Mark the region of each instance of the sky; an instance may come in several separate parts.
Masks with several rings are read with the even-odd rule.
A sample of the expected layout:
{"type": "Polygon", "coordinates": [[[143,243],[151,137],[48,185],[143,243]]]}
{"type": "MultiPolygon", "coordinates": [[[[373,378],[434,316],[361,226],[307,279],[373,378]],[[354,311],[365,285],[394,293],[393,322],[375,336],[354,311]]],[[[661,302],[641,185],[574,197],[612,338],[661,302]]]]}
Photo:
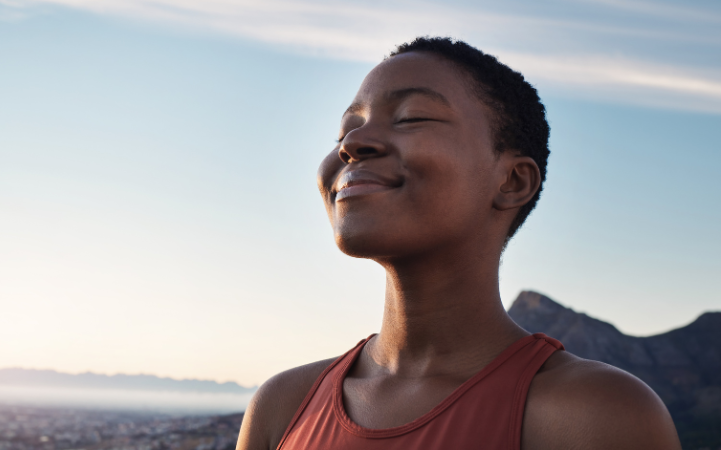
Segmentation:
{"type": "Polygon", "coordinates": [[[314,179],[319,161],[334,148],[340,118],[366,73],[396,45],[419,35],[446,35],[465,40],[525,74],[545,102],[552,131],[548,181],[538,208],[504,253],[500,289],[507,307],[523,289],[536,290],[573,309],[613,323],[624,333],[646,336],[688,324],[704,311],[721,309],[717,279],[721,269],[720,152],[721,106],[721,5],[714,1],[668,2],[589,0],[471,2],[212,0],[0,0],[0,366],[105,373],[142,373],[254,385],[287,368],[341,354],[380,327],[385,273],[372,262],[349,258],[337,250],[314,179]]]}

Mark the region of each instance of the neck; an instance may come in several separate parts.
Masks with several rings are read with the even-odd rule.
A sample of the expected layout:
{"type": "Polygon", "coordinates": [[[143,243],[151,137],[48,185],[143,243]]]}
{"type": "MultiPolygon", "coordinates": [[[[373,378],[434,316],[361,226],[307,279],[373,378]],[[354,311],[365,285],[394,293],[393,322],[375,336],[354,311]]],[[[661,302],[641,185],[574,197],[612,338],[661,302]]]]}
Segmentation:
{"type": "Polygon", "coordinates": [[[461,361],[471,365],[484,365],[514,341],[527,334],[508,317],[501,302],[498,285],[499,259],[480,253],[475,255],[449,255],[445,257],[434,255],[423,258],[415,257],[407,261],[388,263],[384,264],[387,273],[385,307],[381,330],[372,347],[372,358],[379,364],[392,371],[433,372],[441,367],[461,361]]]}

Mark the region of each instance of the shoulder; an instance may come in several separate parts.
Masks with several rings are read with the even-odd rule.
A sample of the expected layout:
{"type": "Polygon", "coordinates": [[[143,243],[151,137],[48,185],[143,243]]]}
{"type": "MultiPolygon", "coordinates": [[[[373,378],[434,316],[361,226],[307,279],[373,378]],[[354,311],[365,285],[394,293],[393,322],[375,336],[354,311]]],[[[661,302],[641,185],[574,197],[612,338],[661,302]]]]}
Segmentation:
{"type": "Polygon", "coordinates": [[[314,383],[326,368],[332,364],[337,358],[331,358],[291,369],[278,374],[268,380],[260,386],[254,395],[245,413],[237,445],[237,450],[260,450],[275,449],[280,441],[287,427],[314,383]]]}
{"type": "Polygon", "coordinates": [[[680,445],[673,422],[665,406],[656,394],[643,382],[629,373],[606,364],[583,359],[562,351],[553,354],[532,381],[527,400],[522,433],[522,450],[563,449],[629,449],[680,450],[680,445]]]}

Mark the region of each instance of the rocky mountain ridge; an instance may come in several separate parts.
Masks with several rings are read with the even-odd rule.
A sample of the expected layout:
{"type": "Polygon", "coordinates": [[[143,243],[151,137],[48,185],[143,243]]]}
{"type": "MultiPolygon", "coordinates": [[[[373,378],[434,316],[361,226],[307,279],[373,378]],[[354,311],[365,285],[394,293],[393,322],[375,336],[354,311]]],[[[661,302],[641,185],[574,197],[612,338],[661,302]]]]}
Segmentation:
{"type": "Polygon", "coordinates": [[[52,370],[42,370],[15,368],[0,369],[0,385],[27,386],[37,386],[61,388],[80,388],[158,391],[243,394],[255,391],[255,387],[245,387],[233,382],[220,383],[209,380],[185,379],[181,380],[159,377],[152,375],[127,375],[123,374],[111,375],[105,375],[89,372],[78,374],[71,374],[59,372],[52,370]]]}
{"type": "Polygon", "coordinates": [[[562,342],[567,351],[583,358],[604,362],[620,368],[636,376],[653,388],[666,404],[675,420],[685,448],[697,448],[703,445],[721,445],[721,312],[706,312],[689,325],[654,336],[640,337],[625,335],[612,325],[566,307],[537,292],[525,291],[520,293],[508,312],[517,323],[529,332],[542,332],[562,342]]]}

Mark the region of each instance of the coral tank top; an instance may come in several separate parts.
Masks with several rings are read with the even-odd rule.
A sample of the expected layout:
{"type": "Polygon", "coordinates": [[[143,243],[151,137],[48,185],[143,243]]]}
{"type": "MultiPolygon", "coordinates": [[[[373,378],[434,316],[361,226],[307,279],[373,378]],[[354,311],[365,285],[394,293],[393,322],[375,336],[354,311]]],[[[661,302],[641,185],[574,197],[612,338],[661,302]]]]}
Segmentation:
{"type": "Polygon", "coordinates": [[[371,429],[360,426],[351,420],[344,409],[342,394],[343,381],[349,370],[370,338],[363,340],[354,348],[333,362],[318,378],[291,421],[277,448],[285,450],[399,450],[418,449],[431,450],[450,449],[519,450],[523,415],[528,390],[533,377],[551,354],[564,348],[561,343],[539,332],[516,341],[479,372],[461,385],[448,397],[426,414],[402,426],[383,429],[371,429]]]}

